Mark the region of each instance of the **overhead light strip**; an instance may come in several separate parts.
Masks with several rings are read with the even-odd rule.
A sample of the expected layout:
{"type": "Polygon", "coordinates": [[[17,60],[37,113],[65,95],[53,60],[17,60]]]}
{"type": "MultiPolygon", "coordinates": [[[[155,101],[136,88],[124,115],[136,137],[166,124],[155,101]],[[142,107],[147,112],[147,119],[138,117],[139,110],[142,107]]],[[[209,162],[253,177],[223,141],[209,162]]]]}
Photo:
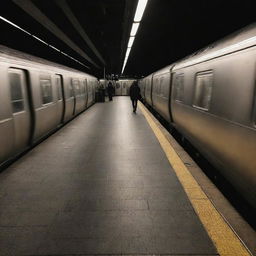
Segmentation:
{"type": "Polygon", "coordinates": [[[138,30],[138,28],[140,24],[139,22],[137,23],[133,23],[131,31],[130,36],[135,37],[138,30]]]}
{"type": "Polygon", "coordinates": [[[132,47],[135,37],[131,36],[129,39],[128,46],[130,49],[132,47]]]}
{"type": "Polygon", "coordinates": [[[143,14],[145,10],[148,0],[139,0],[137,6],[134,18],[134,22],[133,22],[130,34],[130,36],[128,44],[124,61],[121,73],[122,74],[124,70],[129,57],[130,52],[136,36],[141,20],[142,20],[143,14]]]}
{"type": "Polygon", "coordinates": [[[147,1],[143,0],[145,1],[139,1],[137,7],[137,8],[135,13],[134,22],[140,22],[142,18],[143,14],[147,4],[147,1]]]}
{"type": "Polygon", "coordinates": [[[35,39],[51,48],[56,51],[73,60],[74,61],[87,68],[90,69],[90,67],[89,67],[78,60],[69,55],[62,51],[50,44],[49,44],[38,37],[34,35],[12,22],[1,16],[0,15],[0,20],[2,20],[16,28],[27,34],[35,39]]]}

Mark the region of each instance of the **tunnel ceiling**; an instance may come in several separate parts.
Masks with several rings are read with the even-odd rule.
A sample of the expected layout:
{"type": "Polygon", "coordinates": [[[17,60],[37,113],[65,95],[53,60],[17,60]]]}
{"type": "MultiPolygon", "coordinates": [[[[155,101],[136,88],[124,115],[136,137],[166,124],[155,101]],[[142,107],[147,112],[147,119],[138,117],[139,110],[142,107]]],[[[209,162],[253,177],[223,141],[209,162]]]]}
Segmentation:
{"type": "MultiPolygon", "coordinates": [[[[99,77],[103,77],[104,65],[106,69],[106,74],[120,74],[130,31],[133,18],[138,0],[5,0],[1,2],[0,15],[79,61],[80,63],[74,61],[55,50],[36,40],[29,35],[1,20],[0,25],[1,33],[0,44],[19,50],[56,62],[93,74],[99,77]]],[[[124,75],[136,77],[144,76],[165,66],[245,26],[255,22],[255,14],[256,0],[235,0],[231,1],[216,0],[212,1],[200,0],[149,0],[126,66],[124,75]]]]}

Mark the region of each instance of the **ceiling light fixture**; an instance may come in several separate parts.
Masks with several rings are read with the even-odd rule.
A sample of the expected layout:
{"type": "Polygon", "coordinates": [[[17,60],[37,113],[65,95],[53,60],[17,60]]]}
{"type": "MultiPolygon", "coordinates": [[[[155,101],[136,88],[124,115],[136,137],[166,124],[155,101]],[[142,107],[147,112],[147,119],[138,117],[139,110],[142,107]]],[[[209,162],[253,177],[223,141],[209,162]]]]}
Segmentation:
{"type": "Polygon", "coordinates": [[[135,37],[139,26],[141,24],[139,23],[133,23],[131,31],[130,36],[135,37]]]}
{"type": "Polygon", "coordinates": [[[134,22],[140,22],[142,18],[143,14],[147,4],[148,0],[140,0],[138,3],[134,19],[134,22]]]}
{"type": "Polygon", "coordinates": [[[22,31],[35,39],[46,45],[56,51],[73,60],[74,61],[87,68],[89,69],[91,68],[87,66],[81,62],[69,55],[62,51],[58,49],[52,45],[49,44],[38,37],[23,29],[14,23],[1,16],[0,15],[0,20],[2,20],[11,25],[22,31]]]}
{"type": "Polygon", "coordinates": [[[132,28],[130,34],[130,36],[128,44],[124,61],[122,68],[121,74],[122,74],[124,70],[129,57],[130,52],[135,39],[136,34],[138,30],[140,23],[141,20],[145,9],[147,4],[148,0],[139,0],[137,6],[134,18],[134,23],[133,21],[132,28]]]}
{"type": "Polygon", "coordinates": [[[126,58],[128,58],[131,50],[131,48],[127,48],[126,54],[126,58]]]}
{"type": "Polygon", "coordinates": [[[133,37],[131,36],[128,43],[128,47],[131,48],[133,44],[135,37],[133,37]]]}

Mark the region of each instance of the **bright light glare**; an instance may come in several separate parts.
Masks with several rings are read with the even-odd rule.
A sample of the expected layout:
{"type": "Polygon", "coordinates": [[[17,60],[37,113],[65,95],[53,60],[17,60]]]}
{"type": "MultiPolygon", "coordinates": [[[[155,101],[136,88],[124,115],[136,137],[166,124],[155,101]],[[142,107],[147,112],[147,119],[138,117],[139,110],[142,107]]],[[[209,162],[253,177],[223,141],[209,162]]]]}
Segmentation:
{"type": "Polygon", "coordinates": [[[60,50],[53,46],[49,44],[48,46],[57,51],[60,52],[60,50]]]}
{"type": "Polygon", "coordinates": [[[143,14],[147,4],[148,0],[139,0],[136,11],[134,19],[134,22],[140,22],[142,18],[143,14]]]}
{"type": "Polygon", "coordinates": [[[133,23],[131,31],[130,36],[134,37],[136,34],[140,23],[133,23]]]}
{"type": "Polygon", "coordinates": [[[133,44],[135,37],[130,37],[128,44],[129,45],[127,46],[131,48],[133,44]]]}
{"type": "Polygon", "coordinates": [[[129,54],[130,54],[131,48],[127,48],[126,54],[126,58],[128,58],[129,54]]]}
{"type": "Polygon", "coordinates": [[[1,16],[0,15],[0,19],[2,19],[4,21],[17,28],[25,33],[29,34],[30,36],[30,33],[20,27],[14,23],[8,20],[1,16]]]}
{"type": "Polygon", "coordinates": [[[32,37],[44,44],[48,46],[48,44],[46,42],[39,38],[33,35],[32,36],[32,37]]]}
{"type": "Polygon", "coordinates": [[[130,38],[128,44],[126,53],[125,58],[122,69],[121,73],[122,75],[125,68],[126,64],[128,60],[132,45],[133,45],[135,38],[135,36],[138,30],[140,23],[141,20],[145,9],[147,4],[148,0],[139,0],[137,6],[134,18],[134,22],[132,26],[132,28],[130,34],[130,38]]]}

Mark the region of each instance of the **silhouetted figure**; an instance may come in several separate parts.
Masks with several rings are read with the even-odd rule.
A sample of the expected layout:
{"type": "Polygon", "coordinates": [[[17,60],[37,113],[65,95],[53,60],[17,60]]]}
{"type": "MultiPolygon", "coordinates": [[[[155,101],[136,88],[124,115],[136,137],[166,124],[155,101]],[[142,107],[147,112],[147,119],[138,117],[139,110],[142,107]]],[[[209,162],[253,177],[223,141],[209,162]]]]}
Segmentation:
{"type": "Polygon", "coordinates": [[[108,95],[109,97],[109,101],[112,101],[113,91],[114,93],[114,88],[111,82],[109,82],[107,88],[108,95]]]}
{"type": "Polygon", "coordinates": [[[132,103],[133,108],[133,112],[136,113],[137,105],[138,98],[139,100],[140,98],[140,87],[139,89],[137,81],[134,81],[130,88],[130,96],[132,103]]]}

